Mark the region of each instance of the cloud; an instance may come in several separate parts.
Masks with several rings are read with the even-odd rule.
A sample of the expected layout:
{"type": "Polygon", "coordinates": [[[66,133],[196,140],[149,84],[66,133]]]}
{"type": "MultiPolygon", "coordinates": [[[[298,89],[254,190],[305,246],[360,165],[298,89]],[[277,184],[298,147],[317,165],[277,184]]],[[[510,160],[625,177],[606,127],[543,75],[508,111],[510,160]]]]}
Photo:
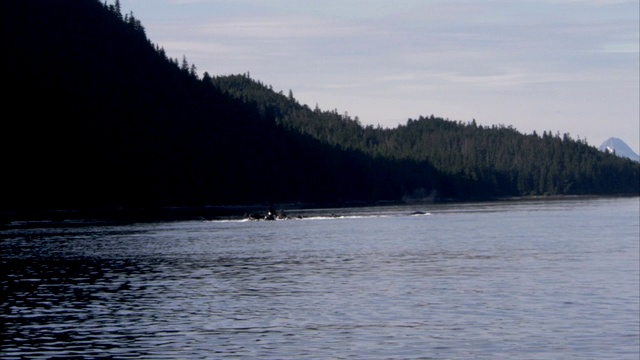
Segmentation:
{"type": "Polygon", "coordinates": [[[209,0],[168,0],[168,3],[173,4],[179,5],[192,4],[210,3],[213,1],[209,0]]]}
{"type": "Polygon", "coordinates": [[[606,44],[602,47],[600,51],[605,53],[622,54],[636,54],[640,53],[640,42],[628,42],[626,43],[614,43],[606,44]]]}
{"type": "Polygon", "coordinates": [[[252,18],[230,19],[223,21],[215,21],[205,24],[196,25],[192,27],[193,31],[199,35],[219,36],[236,38],[269,39],[298,39],[342,36],[359,32],[358,28],[353,26],[347,26],[314,18],[268,17],[264,18],[258,17],[252,18]]]}
{"type": "Polygon", "coordinates": [[[600,6],[604,6],[622,4],[631,4],[637,2],[634,0],[545,0],[546,2],[551,3],[557,3],[576,4],[589,5],[600,6]]]}

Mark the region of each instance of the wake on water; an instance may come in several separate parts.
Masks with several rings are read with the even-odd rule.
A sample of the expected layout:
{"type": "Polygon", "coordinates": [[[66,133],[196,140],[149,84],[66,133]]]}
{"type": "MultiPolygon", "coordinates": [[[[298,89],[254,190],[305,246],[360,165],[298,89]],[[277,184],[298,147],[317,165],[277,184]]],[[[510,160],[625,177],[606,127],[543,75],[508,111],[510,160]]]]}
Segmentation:
{"type": "Polygon", "coordinates": [[[381,214],[351,215],[338,215],[334,214],[326,215],[311,215],[305,216],[301,215],[281,217],[274,218],[273,220],[267,220],[260,218],[259,219],[247,217],[239,219],[226,219],[208,220],[209,222],[230,223],[237,223],[261,221],[309,221],[332,220],[357,219],[380,218],[399,217],[408,216],[412,217],[421,216],[431,216],[433,213],[416,211],[408,214],[381,214]]]}

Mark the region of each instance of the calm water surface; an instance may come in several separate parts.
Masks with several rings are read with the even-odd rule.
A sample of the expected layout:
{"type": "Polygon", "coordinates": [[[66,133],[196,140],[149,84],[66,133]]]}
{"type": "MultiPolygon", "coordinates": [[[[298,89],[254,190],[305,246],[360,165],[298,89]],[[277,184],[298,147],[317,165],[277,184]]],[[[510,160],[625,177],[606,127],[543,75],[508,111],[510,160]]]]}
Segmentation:
{"type": "Polygon", "coordinates": [[[13,223],[0,230],[1,341],[0,358],[240,358],[285,359],[318,358],[355,359],[637,359],[640,354],[640,198],[615,199],[414,206],[316,211],[313,217],[301,220],[247,222],[237,221],[195,221],[109,225],[61,226],[49,223],[13,223]],[[322,217],[338,210],[340,218],[322,217]],[[412,215],[417,209],[427,214],[412,215]]]}

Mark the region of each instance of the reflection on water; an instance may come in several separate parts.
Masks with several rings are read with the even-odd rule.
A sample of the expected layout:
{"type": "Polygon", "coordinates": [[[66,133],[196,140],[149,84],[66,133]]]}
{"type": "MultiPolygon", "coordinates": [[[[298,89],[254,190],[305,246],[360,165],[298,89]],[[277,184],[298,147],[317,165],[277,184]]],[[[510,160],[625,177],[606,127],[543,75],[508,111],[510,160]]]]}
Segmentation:
{"type": "Polygon", "coordinates": [[[364,208],[345,217],[317,221],[247,222],[192,222],[64,227],[56,226],[18,226],[0,231],[2,328],[1,358],[99,357],[202,358],[242,357],[247,358],[528,358],[603,358],[636,359],[640,350],[640,283],[638,198],[632,199],[499,205],[437,206],[427,209],[431,216],[409,216],[411,208],[364,208]]]}

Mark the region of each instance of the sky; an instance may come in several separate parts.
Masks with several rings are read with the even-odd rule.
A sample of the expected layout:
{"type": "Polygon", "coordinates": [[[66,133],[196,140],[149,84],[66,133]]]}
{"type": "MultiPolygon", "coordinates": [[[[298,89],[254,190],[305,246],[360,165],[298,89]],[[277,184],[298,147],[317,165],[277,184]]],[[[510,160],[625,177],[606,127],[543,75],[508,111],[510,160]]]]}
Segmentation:
{"type": "Polygon", "coordinates": [[[475,119],[478,124],[512,126],[523,133],[550,131],[586,140],[590,145],[598,146],[611,136],[620,138],[640,154],[640,0],[608,0],[120,0],[123,13],[132,13],[143,25],[150,40],[165,49],[168,56],[194,64],[200,76],[206,71],[212,76],[249,73],[252,78],[287,94],[290,89],[299,103],[356,117],[365,125],[395,127],[419,116],[433,116],[466,122],[475,119]]]}

